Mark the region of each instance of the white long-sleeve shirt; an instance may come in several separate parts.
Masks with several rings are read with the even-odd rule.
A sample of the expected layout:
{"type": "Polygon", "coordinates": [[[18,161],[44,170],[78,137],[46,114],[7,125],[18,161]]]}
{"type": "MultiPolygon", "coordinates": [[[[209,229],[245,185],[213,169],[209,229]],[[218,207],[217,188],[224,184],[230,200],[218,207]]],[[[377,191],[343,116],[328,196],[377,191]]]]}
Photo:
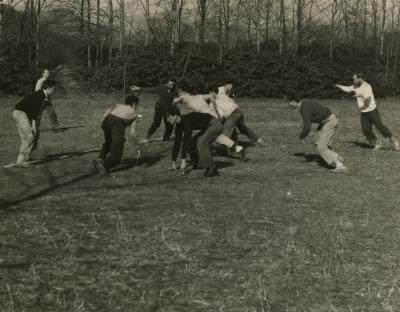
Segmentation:
{"type": "Polygon", "coordinates": [[[180,102],[184,104],[194,112],[205,113],[209,114],[214,117],[218,119],[219,118],[217,113],[214,109],[213,106],[208,104],[207,101],[212,101],[214,96],[210,95],[196,95],[184,94],[174,99],[175,104],[180,102]]]}
{"type": "Polygon", "coordinates": [[[343,91],[349,93],[350,93],[354,92],[357,100],[358,107],[359,107],[362,113],[364,113],[372,111],[376,109],[376,103],[371,85],[366,82],[363,82],[359,87],[349,86],[340,86],[339,88],[343,91]],[[369,103],[368,107],[364,109],[361,109],[363,107],[369,103]]]}
{"type": "Polygon", "coordinates": [[[234,111],[239,107],[236,102],[227,95],[226,95],[224,87],[219,87],[218,93],[216,97],[216,104],[218,112],[221,117],[227,117],[231,115],[233,111],[234,111]]]}

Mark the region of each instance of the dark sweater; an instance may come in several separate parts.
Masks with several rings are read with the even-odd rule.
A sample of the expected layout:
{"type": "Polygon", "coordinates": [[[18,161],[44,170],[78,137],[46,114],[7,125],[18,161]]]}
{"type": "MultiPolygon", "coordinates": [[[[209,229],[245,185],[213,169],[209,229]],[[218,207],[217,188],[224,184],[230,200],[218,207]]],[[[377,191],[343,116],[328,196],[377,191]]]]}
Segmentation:
{"type": "Polygon", "coordinates": [[[176,125],[175,132],[175,136],[172,153],[172,161],[176,161],[177,157],[182,146],[181,158],[185,160],[190,149],[192,134],[193,130],[206,130],[209,126],[210,122],[213,117],[210,114],[193,112],[188,114],[181,116],[181,123],[176,125]]]}
{"type": "Polygon", "coordinates": [[[15,109],[21,111],[25,112],[30,120],[37,120],[40,116],[44,102],[46,96],[43,90],[39,90],[29,95],[24,98],[17,104],[16,103],[15,109]]]}
{"type": "Polygon", "coordinates": [[[303,119],[303,128],[301,133],[299,137],[302,139],[306,138],[310,132],[312,123],[316,123],[320,124],[332,114],[329,108],[327,108],[321,105],[316,101],[310,100],[305,100],[301,102],[300,113],[303,119]]]}
{"type": "Polygon", "coordinates": [[[165,85],[160,85],[156,87],[145,87],[141,88],[138,92],[149,93],[156,93],[158,96],[157,104],[163,108],[163,109],[167,109],[171,107],[174,99],[177,95],[175,91],[176,90],[172,90],[168,89],[165,85]]]}

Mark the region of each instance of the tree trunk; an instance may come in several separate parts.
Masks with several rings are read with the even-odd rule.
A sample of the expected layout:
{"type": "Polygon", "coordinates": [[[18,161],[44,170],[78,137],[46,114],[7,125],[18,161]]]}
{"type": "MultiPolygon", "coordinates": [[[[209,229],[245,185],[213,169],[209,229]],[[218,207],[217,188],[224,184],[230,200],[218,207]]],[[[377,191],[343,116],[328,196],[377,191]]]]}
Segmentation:
{"type": "Polygon", "coordinates": [[[251,1],[249,0],[247,0],[247,31],[248,43],[250,44],[252,40],[251,39],[251,17],[252,19],[251,12],[251,1]]]}
{"type": "Polygon", "coordinates": [[[88,68],[90,68],[92,67],[91,56],[91,0],[87,0],[87,64],[88,68]]]}
{"type": "Polygon", "coordinates": [[[257,0],[256,5],[256,20],[255,24],[256,28],[256,44],[257,54],[260,55],[261,51],[261,30],[260,32],[261,24],[260,26],[261,22],[261,0],[257,0]]]}
{"type": "Polygon", "coordinates": [[[113,44],[114,36],[113,32],[114,16],[113,0],[109,0],[109,23],[108,27],[109,33],[109,64],[113,63],[112,62],[113,52],[113,44]]]}
{"type": "Polygon", "coordinates": [[[286,19],[285,4],[285,0],[280,0],[279,19],[280,17],[280,47],[279,52],[280,50],[280,55],[282,55],[286,53],[287,45],[287,34],[286,19]]]}
{"type": "Polygon", "coordinates": [[[304,1],[306,0],[297,0],[297,10],[296,8],[297,14],[297,47],[296,49],[298,55],[301,52],[301,48],[303,32],[303,28],[304,10],[304,1]]]}
{"type": "Polygon", "coordinates": [[[223,29],[222,14],[223,6],[222,1],[224,0],[219,0],[219,6],[218,11],[219,9],[218,16],[218,37],[219,55],[219,64],[222,65],[223,57],[223,33],[222,35],[223,29]]]}
{"type": "Polygon", "coordinates": [[[145,45],[148,46],[150,41],[150,1],[148,0],[146,0],[145,7],[145,17],[147,25],[146,29],[145,40],[145,45]]]}
{"type": "Polygon", "coordinates": [[[36,15],[36,24],[35,47],[35,65],[38,66],[39,66],[40,56],[40,27],[41,7],[41,0],[37,0],[36,15]]]}
{"type": "Polygon", "coordinates": [[[230,43],[230,22],[231,14],[230,9],[231,3],[230,5],[230,0],[225,0],[223,1],[224,7],[224,13],[225,33],[225,45],[227,49],[229,49],[230,43]]]}
{"type": "Polygon", "coordinates": [[[382,20],[380,38],[380,55],[383,56],[384,52],[384,41],[385,37],[386,19],[386,11],[387,13],[386,6],[387,2],[386,0],[382,0],[382,20]]]}
{"type": "Polygon", "coordinates": [[[100,49],[102,37],[100,29],[100,0],[97,0],[96,3],[96,33],[97,31],[96,38],[97,38],[96,42],[95,61],[95,66],[98,67],[96,68],[101,67],[100,53],[100,49]]]}
{"type": "Polygon", "coordinates": [[[120,14],[120,36],[119,51],[121,56],[123,57],[124,53],[125,39],[125,0],[120,0],[119,4],[120,14]]]}
{"type": "Polygon", "coordinates": [[[202,51],[204,50],[205,38],[205,25],[207,13],[207,0],[197,0],[198,11],[200,19],[199,28],[199,41],[200,47],[202,51]]]}
{"type": "Polygon", "coordinates": [[[331,17],[330,38],[330,50],[329,52],[330,60],[333,60],[334,50],[333,46],[335,34],[335,19],[337,12],[337,0],[333,0],[332,3],[331,17]]]}
{"type": "Polygon", "coordinates": [[[373,32],[373,41],[375,49],[375,61],[378,62],[378,38],[378,5],[377,1],[379,0],[372,0],[372,10],[373,26],[372,24],[373,32]]]}
{"type": "Polygon", "coordinates": [[[242,0],[238,0],[237,6],[237,10],[236,15],[237,15],[236,20],[236,27],[235,31],[236,41],[236,47],[240,46],[239,45],[239,43],[240,37],[239,39],[240,25],[240,15],[242,3],[242,0]]]}
{"type": "MultiPolygon", "coordinates": [[[[3,2],[0,2],[0,46],[1,48],[2,47],[3,31],[3,26],[2,28],[3,23],[4,7],[4,6],[3,2]]],[[[0,48],[0,56],[2,52],[2,49],[0,48]]]]}
{"type": "Polygon", "coordinates": [[[267,0],[266,3],[266,7],[265,24],[265,39],[266,43],[269,39],[270,29],[270,23],[272,8],[272,0],[267,0]]]}

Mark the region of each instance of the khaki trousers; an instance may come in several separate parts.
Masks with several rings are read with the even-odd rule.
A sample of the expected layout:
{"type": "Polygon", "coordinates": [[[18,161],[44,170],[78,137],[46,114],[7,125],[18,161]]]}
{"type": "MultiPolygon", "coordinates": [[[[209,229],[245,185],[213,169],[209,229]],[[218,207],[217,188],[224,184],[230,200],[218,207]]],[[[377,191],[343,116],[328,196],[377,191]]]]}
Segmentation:
{"type": "Polygon", "coordinates": [[[339,155],[331,149],[331,145],[336,134],[338,127],[338,121],[335,115],[331,114],[327,119],[322,122],[319,129],[314,138],[314,142],[320,155],[328,165],[336,164],[339,160],[339,155]]]}
{"type": "Polygon", "coordinates": [[[32,127],[31,122],[24,111],[14,110],[12,115],[13,119],[17,126],[20,138],[21,144],[18,157],[17,159],[17,163],[28,161],[30,158],[30,156],[34,142],[34,135],[32,131],[32,127]]]}

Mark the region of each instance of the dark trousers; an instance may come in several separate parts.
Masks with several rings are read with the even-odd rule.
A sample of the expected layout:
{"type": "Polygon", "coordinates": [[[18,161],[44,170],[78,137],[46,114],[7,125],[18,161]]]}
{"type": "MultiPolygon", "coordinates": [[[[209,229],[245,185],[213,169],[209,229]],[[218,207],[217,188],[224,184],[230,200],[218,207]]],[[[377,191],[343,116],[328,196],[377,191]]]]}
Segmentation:
{"type": "Polygon", "coordinates": [[[163,136],[163,141],[169,140],[173,130],[173,126],[172,124],[168,122],[166,109],[162,108],[159,104],[156,104],[153,120],[153,121],[148,131],[148,136],[150,136],[154,134],[156,130],[160,127],[162,119],[164,122],[165,128],[165,132],[163,136]]]}
{"type": "Polygon", "coordinates": [[[224,126],[223,134],[230,138],[235,134],[235,138],[237,135],[235,131],[236,128],[243,134],[247,136],[252,142],[257,142],[259,138],[250,128],[249,129],[245,123],[244,116],[244,115],[240,108],[238,108],[233,112],[232,112],[230,116],[227,117],[225,121],[223,126],[224,126]]]}
{"type": "Polygon", "coordinates": [[[104,120],[102,126],[104,133],[105,143],[104,141],[103,147],[100,153],[100,158],[104,161],[104,166],[107,170],[119,164],[121,161],[123,154],[125,139],[125,129],[127,125],[125,120],[118,117],[112,115],[108,115],[104,120]]]}
{"type": "Polygon", "coordinates": [[[375,125],[376,129],[381,133],[383,137],[387,138],[391,138],[392,134],[389,129],[385,126],[383,124],[381,120],[378,108],[376,108],[376,109],[370,112],[362,113],[361,114],[360,120],[363,134],[371,144],[375,144],[377,140],[377,138],[373,132],[372,126],[375,125]]]}
{"type": "Polygon", "coordinates": [[[58,120],[57,115],[52,104],[52,100],[49,96],[44,102],[43,106],[36,121],[36,127],[37,131],[34,139],[34,143],[32,149],[32,151],[36,150],[38,147],[40,135],[40,126],[43,110],[47,110],[53,128],[57,127],[58,125],[58,120]]]}
{"type": "Polygon", "coordinates": [[[209,126],[202,136],[199,138],[197,143],[199,158],[199,165],[203,168],[209,168],[213,169],[217,167],[214,162],[212,157],[212,153],[210,147],[215,140],[223,131],[223,126],[219,120],[212,118],[210,122],[209,126]]]}

